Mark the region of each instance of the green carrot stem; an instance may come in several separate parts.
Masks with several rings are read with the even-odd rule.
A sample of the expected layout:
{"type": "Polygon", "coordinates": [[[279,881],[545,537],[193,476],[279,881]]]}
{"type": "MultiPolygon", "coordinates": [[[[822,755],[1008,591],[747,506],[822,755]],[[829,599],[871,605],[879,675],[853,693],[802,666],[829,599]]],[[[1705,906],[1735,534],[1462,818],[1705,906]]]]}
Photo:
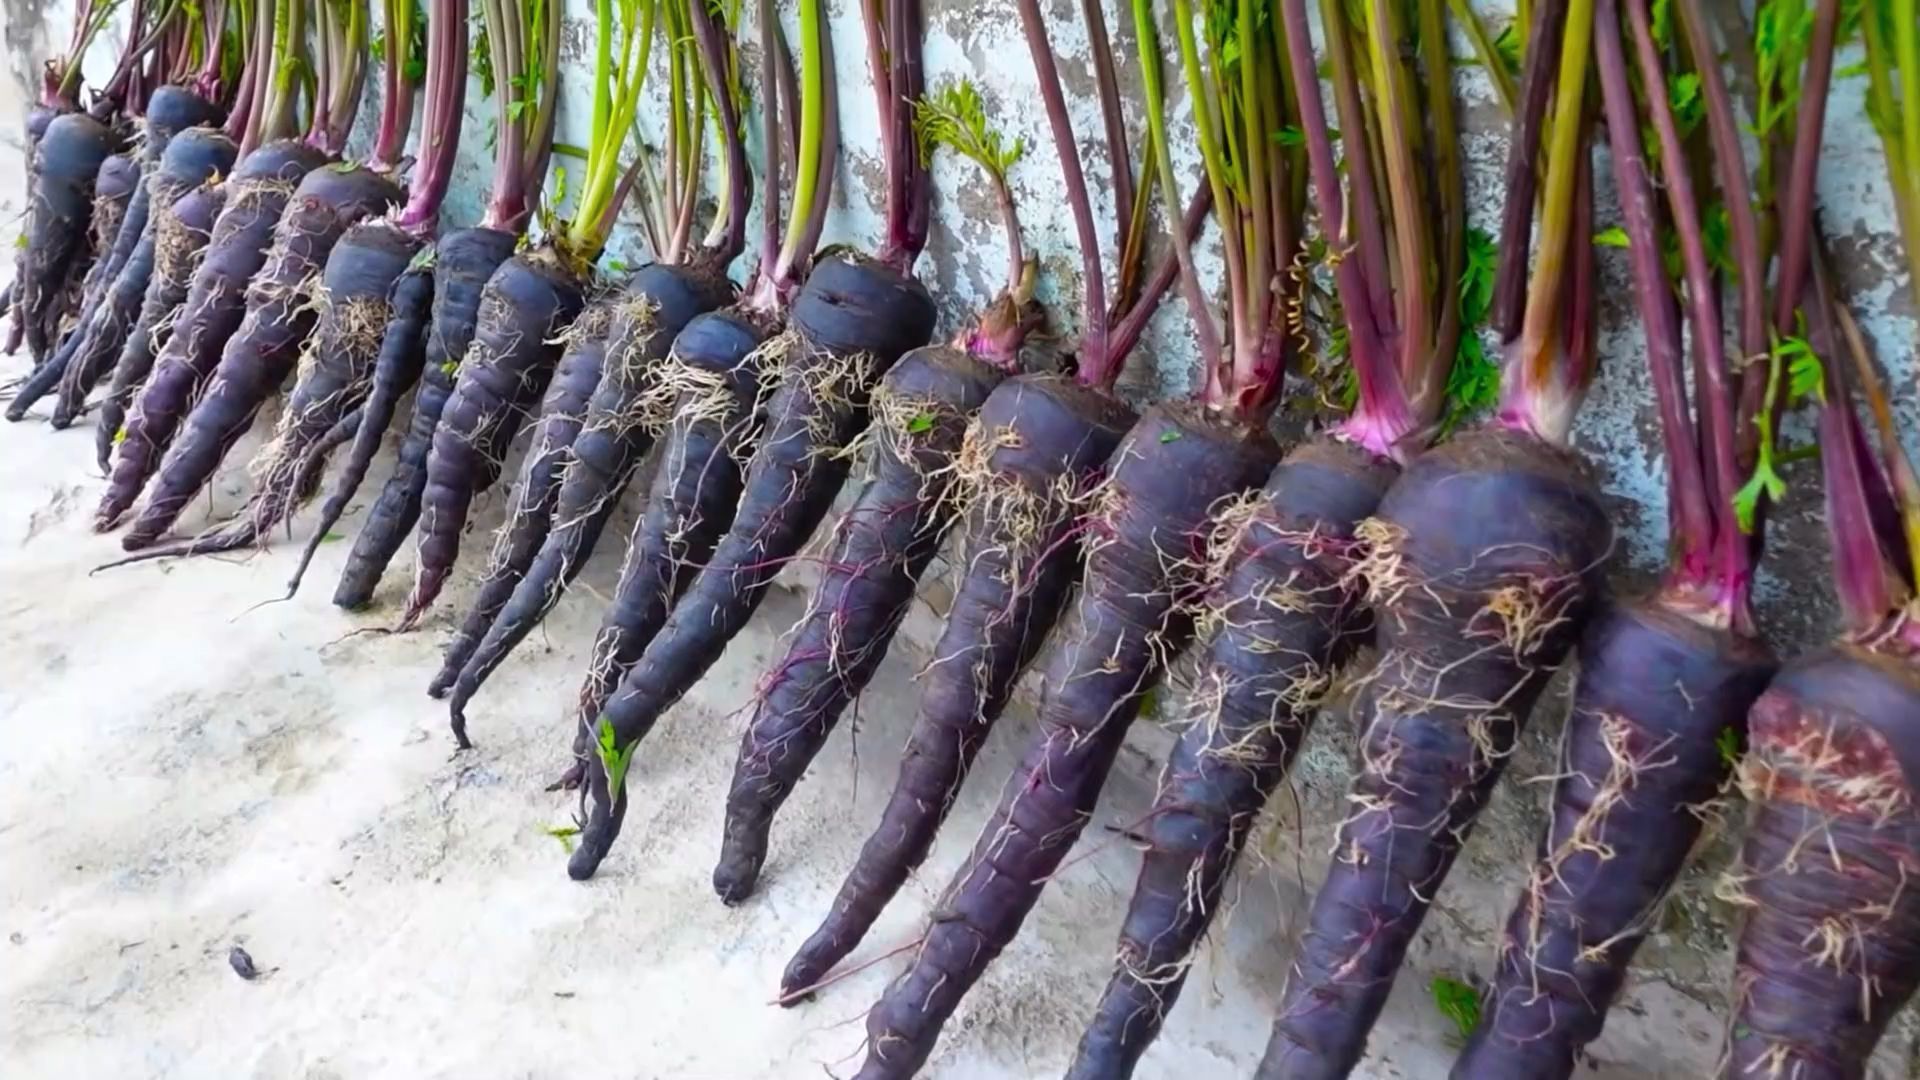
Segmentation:
{"type": "MultiPolygon", "coordinates": [[[[733,37],[733,25],[720,25],[704,0],[697,0],[689,6],[690,21],[707,86],[722,144],[720,198],[715,210],[713,228],[702,243],[728,263],[744,248],[746,224],[751,201],[751,173],[747,165],[738,94],[738,59],[733,37]]],[[[776,176],[768,178],[770,192],[778,187],[776,176]]]]}
{"type": "MultiPolygon", "coordinates": [[[[1153,151],[1152,161],[1166,206],[1181,205],[1179,186],[1170,160],[1164,113],[1164,99],[1157,29],[1154,22],[1151,0],[1131,0],[1148,122],[1153,151]]],[[[1226,389],[1221,378],[1222,347],[1219,332],[1201,290],[1186,232],[1175,223],[1169,230],[1180,271],[1180,284],[1188,305],[1206,380],[1206,394],[1208,401],[1222,401],[1226,389]]],[[[1214,171],[1208,170],[1208,185],[1222,221],[1232,222],[1231,197],[1222,204],[1222,186],[1216,184],[1214,171]]],[[[1176,19],[1190,31],[1190,18],[1181,19],[1176,8],[1176,19]]],[[[1232,253],[1234,245],[1230,236],[1222,247],[1232,253]]],[[[1196,108],[1196,121],[1203,129],[1207,126],[1196,108]]],[[[1205,135],[1202,139],[1203,160],[1207,155],[1205,135]]]]}
{"type": "Polygon", "coordinates": [[[1137,295],[1139,258],[1135,237],[1145,238],[1152,182],[1136,187],[1113,51],[1101,0],[1082,0],[1081,6],[1109,158],[1112,194],[1115,207],[1133,207],[1134,213],[1116,223],[1116,250],[1122,253],[1112,302],[1112,318],[1121,317],[1137,295]],[[1135,254],[1130,263],[1128,253],[1135,254]]]}
{"type": "Polygon", "coordinates": [[[426,25],[427,51],[424,79],[427,89],[420,143],[407,203],[394,218],[400,228],[423,232],[431,229],[450,185],[464,114],[468,61],[468,0],[434,0],[426,25]]]}
{"type": "Polygon", "coordinates": [[[1809,272],[1816,175],[1839,20],[1839,0],[1818,0],[1797,115],[1782,214],[1773,329],[1783,337],[1795,331],[1795,311],[1801,305],[1803,287],[1809,272]]]}
{"type": "Polygon", "coordinates": [[[524,77],[526,56],[521,13],[514,0],[480,0],[487,31],[495,92],[495,148],[494,179],[482,224],[486,227],[516,232],[523,227],[528,208],[527,178],[522,167],[527,125],[513,113],[514,90],[524,77]]]}
{"type": "Polygon", "coordinates": [[[1484,25],[1468,0],[1447,0],[1456,20],[1464,30],[1481,68],[1486,72],[1502,109],[1510,116],[1514,113],[1516,94],[1512,76],[1503,57],[1489,38],[1484,25]]]}
{"type": "MultiPolygon", "coordinates": [[[[298,81],[302,67],[299,50],[304,38],[304,22],[305,4],[298,0],[274,0],[271,16],[263,13],[263,31],[273,35],[273,61],[262,70],[262,105],[259,128],[254,145],[292,136],[294,132],[294,110],[298,81]]],[[[252,147],[242,145],[243,153],[252,147]]]]}
{"type": "MultiPolygon", "coordinates": [[[[1845,364],[1835,362],[1823,366],[1824,399],[1818,409],[1818,431],[1835,586],[1844,624],[1852,635],[1872,634],[1883,624],[1887,616],[1911,600],[1911,594],[1883,550],[1873,518],[1874,482],[1880,478],[1867,475],[1872,462],[1857,451],[1863,444],[1853,406],[1845,364]]],[[[1811,342],[1818,353],[1831,357],[1838,346],[1838,302],[1818,261],[1809,269],[1812,280],[1805,303],[1811,342]]]]}
{"type": "Polygon", "coordinates": [[[1504,199],[1499,239],[1502,254],[1497,267],[1490,321],[1509,351],[1523,330],[1528,292],[1528,256],[1534,229],[1535,202],[1541,178],[1538,167],[1559,65],[1569,0],[1543,0],[1531,19],[1518,24],[1529,28],[1513,139],[1504,169],[1504,199]]]}
{"type": "MultiPolygon", "coordinates": [[[[1174,0],[1174,23],[1178,55],[1193,110],[1205,181],[1210,188],[1223,233],[1222,251],[1227,273],[1228,316],[1225,337],[1236,353],[1252,346],[1252,332],[1247,323],[1246,300],[1250,274],[1256,271],[1248,265],[1243,191],[1235,187],[1227,149],[1222,144],[1228,137],[1218,90],[1206,76],[1193,30],[1194,14],[1190,0],[1174,0]]],[[[1205,322],[1207,330],[1201,335],[1208,401],[1223,403],[1230,387],[1226,356],[1211,315],[1204,307],[1191,313],[1195,324],[1205,322]]],[[[1169,207],[1181,203],[1177,185],[1170,183],[1173,168],[1167,154],[1157,69],[1144,77],[1155,85],[1148,98],[1149,120],[1155,127],[1155,154],[1162,160],[1163,198],[1169,207]]],[[[1146,31],[1140,30],[1143,73],[1148,66],[1146,31]]],[[[1192,266],[1190,253],[1184,265],[1192,266]]]]}
{"type": "Polygon", "coordinates": [[[1092,386],[1109,386],[1119,367],[1111,353],[1108,338],[1109,312],[1098,235],[1093,219],[1090,197],[1055,58],[1037,0],[1017,0],[1017,5],[1061,169],[1064,193],[1075,227],[1081,262],[1083,310],[1077,375],[1082,383],[1092,386]]]}
{"type": "Polygon", "coordinates": [[[792,205],[774,273],[776,281],[791,282],[802,261],[812,254],[804,248],[809,215],[817,203],[824,202],[830,187],[830,162],[824,162],[828,122],[824,110],[830,94],[826,73],[830,48],[821,8],[821,0],[799,0],[801,51],[800,137],[792,205]]]}
{"type": "Polygon", "coordinates": [[[601,23],[594,70],[600,86],[596,96],[596,128],[588,148],[587,177],[566,235],[566,249],[577,259],[587,264],[596,259],[604,246],[619,204],[619,194],[631,184],[619,158],[638,106],[640,92],[648,72],[658,6],[656,0],[621,0],[618,20],[601,23]],[[617,52],[611,47],[617,29],[619,40],[617,52]]]}
{"type": "Polygon", "coordinates": [[[1401,36],[1392,4],[1376,0],[1370,6],[1373,19],[1367,39],[1384,156],[1396,251],[1396,319],[1399,343],[1401,386],[1414,390],[1414,399],[1435,399],[1435,389],[1444,390],[1445,377],[1432,378],[1430,353],[1433,344],[1432,291],[1440,282],[1430,280],[1431,244],[1426,225],[1428,208],[1419,188],[1414,152],[1418,136],[1417,129],[1408,123],[1412,100],[1399,53],[1401,36]]]}
{"type": "MultiPolygon", "coordinates": [[[[1913,0],[1891,0],[1901,107],[1898,111],[1901,134],[1899,141],[1900,174],[1904,175],[1908,185],[1920,182],[1920,4],[1913,0]]],[[[1910,254],[1914,249],[1914,238],[1907,236],[1910,254]]],[[[1920,296],[1920,282],[1915,282],[1916,296],[1920,296]]],[[[1875,14],[1870,10],[1867,14],[1871,19],[1875,14]]]]}
{"type": "MultiPolygon", "coordinates": [[[[1424,66],[1424,112],[1430,119],[1431,175],[1438,215],[1431,220],[1440,233],[1437,260],[1432,276],[1420,291],[1438,309],[1438,323],[1426,353],[1409,375],[1408,384],[1416,416],[1429,426],[1440,415],[1462,331],[1461,290],[1466,264],[1467,234],[1464,180],[1459,148],[1458,120],[1453,95],[1452,63],[1442,12],[1436,0],[1422,0],[1420,7],[1420,51],[1424,66]]],[[[1424,201],[1415,209],[1424,211],[1424,201]]]]}
{"type": "MultiPolygon", "coordinates": [[[[1341,314],[1348,332],[1348,353],[1355,374],[1358,400],[1348,436],[1376,454],[1387,455],[1412,426],[1397,368],[1392,363],[1380,332],[1362,260],[1350,253],[1349,228],[1353,218],[1346,208],[1312,51],[1304,0],[1282,0],[1281,17],[1286,28],[1293,78],[1300,101],[1301,124],[1323,235],[1333,257],[1333,274],[1341,302],[1341,314]]],[[[1339,31],[1337,22],[1323,21],[1329,40],[1329,57],[1340,51],[1331,41],[1339,31]]],[[[1365,179],[1361,171],[1349,168],[1346,175],[1349,187],[1357,188],[1365,179]]],[[[1358,135],[1359,128],[1345,126],[1342,133],[1358,135]]],[[[1336,87],[1342,61],[1334,60],[1336,87]]]]}
{"type": "Polygon", "coordinates": [[[1567,314],[1561,281],[1568,280],[1581,154],[1585,147],[1584,101],[1592,37],[1594,0],[1569,0],[1556,81],[1540,242],[1519,339],[1510,346],[1503,378],[1502,416],[1550,443],[1564,444],[1585,385],[1565,349],[1563,317],[1567,314]]]}
{"type": "MultiPolygon", "coordinates": [[[[1321,0],[1320,7],[1337,120],[1342,131],[1343,159],[1349,179],[1347,217],[1343,230],[1348,236],[1339,257],[1357,259],[1368,302],[1363,308],[1384,351],[1397,330],[1394,324],[1394,304],[1385,220],[1370,132],[1371,125],[1361,92],[1361,79],[1353,53],[1348,16],[1342,0],[1321,0]]],[[[1313,77],[1314,68],[1309,64],[1306,77],[1313,77]]]]}
{"type": "MultiPolygon", "coordinates": [[[[1697,587],[1708,577],[1708,553],[1714,543],[1714,514],[1709,505],[1699,451],[1699,436],[1688,410],[1681,327],[1663,263],[1656,217],[1654,184],[1648,170],[1620,27],[1617,0],[1598,0],[1595,61],[1599,73],[1614,174],[1629,243],[1628,254],[1667,461],[1670,545],[1674,575],[1684,584],[1697,587]]],[[[1695,268],[1686,249],[1698,246],[1698,217],[1689,220],[1679,199],[1675,199],[1674,215],[1688,266],[1688,284],[1697,308],[1704,299],[1705,259],[1695,268]]],[[[1670,115],[1663,130],[1655,99],[1664,104],[1664,92],[1646,94],[1660,142],[1660,155],[1668,180],[1682,161],[1677,137],[1670,148],[1666,140],[1672,128],[1670,115]]],[[[1641,58],[1641,85],[1660,89],[1667,84],[1656,68],[1650,70],[1641,58]]]]}

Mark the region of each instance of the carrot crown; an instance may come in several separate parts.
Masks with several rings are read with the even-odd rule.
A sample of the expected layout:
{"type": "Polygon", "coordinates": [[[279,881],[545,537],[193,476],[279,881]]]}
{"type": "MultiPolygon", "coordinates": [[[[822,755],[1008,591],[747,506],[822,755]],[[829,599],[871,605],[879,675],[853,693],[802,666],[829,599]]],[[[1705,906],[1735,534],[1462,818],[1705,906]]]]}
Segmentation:
{"type": "MultiPolygon", "coordinates": [[[[558,97],[558,55],[561,9],[560,0],[480,0],[485,33],[474,49],[486,49],[496,110],[494,182],[482,223],[484,227],[516,233],[524,230],[532,212],[532,198],[543,186],[553,148],[552,137],[558,97]]],[[[598,22],[603,36],[613,32],[612,20],[602,17],[598,22]]]]}
{"type": "MultiPolygon", "coordinates": [[[[1288,65],[1299,104],[1295,143],[1303,144],[1338,294],[1357,394],[1354,414],[1339,428],[1342,436],[1380,456],[1400,456],[1436,428],[1462,331],[1461,292],[1466,246],[1464,199],[1445,25],[1438,0],[1420,0],[1415,16],[1422,72],[1409,61],[1410,44],[1396,4],[1367,4],[1364,32],[1356,29],[1347,4],[1322,0],[1321,23],[1344,159],[1336,163],[1312,49],[1305,0],[1281,0],[1288,65]]],[[[1504,63],[1487,47],[1488,69],[1505,78],[1504,63]]],[[[1468,18],[1470,36],[1485,37],[1476,20],[1468,18]]]]}
{"type": "Polygon", "coordinates": [[[181,53],[182,62],[171,81],[190,85],[204,99],[217,102],[229,98],[244,82],[244,71],[248,58],[249,28],[253,13],[253,0],[203,0],[198,15],[199,36],[188,38],[181,53]]]}
{"type": "MultiPolygon", "coordinates": [[[[108,114],[123,107],[136,113],[142,110],[144,99],[142,91],[142,64],[150,55],[163,50],[176,28],[186,22],[187,14],[176,0],[156,8],[146,0],[133,0],[126,43],[112,75],[93,106],[96,114],[108,114]]],[[[111,12],[115,5],[108,3],[103,10],[111,12]]],[[[201,14],[195,11],[193,17],[200,18],[201,14]]]]}
{"type": "MultiPolygon", "coordinates": [[[[1135,174],[1123,112],[1114,56],[1099,0],[1082,0],[1082,13],[1093,65],[1107,151],[1112,168],[1111,187],[1117,212],[1113,273],[1110,289],[1087,183],[1058,69],[1038,0],[1019,0],[1018,6],[1058,158],[1081,253],[1083,312],[1076,371],[1081,384],[1109,390],[1175,276],[1173,259],[1165,259],[1151,280],[1141,280],[1154,185],[1150,177],[1142,184],[1135,174]]],[[[1194,231],[1210,204],[1203,188],[1183,224],[1184,235],[1194,231]]]]}
{"type": "MultiPolygon", "coordinates": [[[[251,18],[253,43],[247,82],[240,95],[248,104],[243,125],[237,133],[241,158],[261,144],[295,135],[295,108],[306,65],[303,59],[306,4],[297,0],[259,0],[251,18]]],[[[235,117],[230,117],[228,132],[235,135],[235,117]]]]}
{"type": "MultiPolygon", "coordinates": [[[[1672,81],[1645,0],[1624,0],[1632,47],[1631,66],[1621,24],[1621,0],[1599,0],[1596,14],[1595,53],[1615,181],[1620,195],[1631,273],[1644,332],[1668,469],[1670,556],[1667,591],[1718,608],[1718,620],[1750,634],[1748,550],[1736,514],[1733,405],[1713,270],[1707,254],[1703,221],[1673,100],[1680,93],[1726,95],[1716,65],[1711,59],[1689,84],[1672,81]],[[1683,360],[1682,323],[1667,268],[1650,160],[1665,192],[1666,215],[1677,238],[1686,312],[1695,343],[1695,411],[1691,410],[1683,360]],[[1642,129],[1653,133],[1652,153],[1643,144],[1642,129]]],[[[1733,156],[1715,164],[1744,193],[1744,164],[1735,138],[1733,156]]],[[[1749,266],[1742,271],[1756,278],[1765,268],[1749,266]]],[[[1698,11],[1686,11],[1681,18],[1697,20],[1698,11]]]]}
{"type": "Polygon", "coordinates": [[[83,61],[93,42],[108,25],[121,0],[82,0],[75,14],[69,49],[61,56],[47,61],[43,73],[42,104],[60,111],[72,111],[78,108],[83,61]]]}
{"type": "MultiPolygon", "coordinates": [[[[395,57],[395,40],[409,41],[417,31],[426,37],[423,80],[426,88],[422,130],[407,203],[393,218],[398,227],[421,232],[431,231],[448,188],[463,121],[467,76],[468,41],[467,30],[469,10],[467,0],[433,0],[428,19],[416,21],[409,15],[396,20],[395,7],[411,9],[412,0],[387,0],[389,20],[386,43],[390,101],[394,100],[393,68],[412,62],[395,57]]],[[[383,160],[376,148],[375,161],[383,160]]],[[[383,143],[388,133],[383,123],[383,143]]],[[[412,97],[410,83],[406,95],[412,97]]]]}
{"type": "MultiPolygon", "coordinates": [[[[383,0],[383,27],[371,44],[382,56],[383,108],[368,166],[376,171],[391,172],[399,167],[413,113],[415,92],[425,76],[426,35],[428,19],[417,7],[419,0],[383,0]]],[[[460,3],[460,80],[465,81],[465,3],[460,3]]],[[[450,18],[445,4],[436,3],[434,18],[450,18]]]]}
{"type": "MultiPolygon", "coordinates": [[[[1208,43],[1203,63],[1191,0],[1174,0],[1173,11],[1178,55],[1194,117],[1207,187],[1223,229],[1227,295],[1224,333],[1202,297],[1187,236],[1179,227],[1170,230],[1204,366],[1204,394],[1209,404],[1246,418],[1263,418],[1276,402],[1287,361],[1295,350],[1294,336],[1286,329],[1284,314],[1298,300],[1299,285],[1288,272],[1300,244],[1305,172],[1301,151],[1277,133],[1298,128],[1299,108],[1289,88],[1288,25],[1273,12],[1271,0],[1221,0],[1206,6],[1203,29],[1208,43]]],[[[1176,206],[1180,197],[1168,147],[1158,37],[1149,0],[1134,0],[1133,6],[1154,162],[1165,202],[1176,206]]]]}

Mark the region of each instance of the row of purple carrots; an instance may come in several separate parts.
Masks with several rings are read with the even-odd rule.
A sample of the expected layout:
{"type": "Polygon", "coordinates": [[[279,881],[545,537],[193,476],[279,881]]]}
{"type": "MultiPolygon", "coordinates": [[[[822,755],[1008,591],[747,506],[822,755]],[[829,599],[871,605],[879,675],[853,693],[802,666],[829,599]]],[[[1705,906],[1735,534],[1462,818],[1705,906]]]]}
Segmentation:
{"type": "Polygon", "coordinates": [[[870,1012],[864,1077],[910,1076],[1076,843],[1143,701],[1183,653],[1186,715],[1151,811],[1114,970],[1068,1075],[1127,1077],[1164,1023],[1249,835],[1332,689],[1350,684],[1361,759],[1331,861],[1292,962],[1261,1077],[1340,1077],[1356,1069],[1406,953],[1556,668],[1579,656],[1547,829],[1457,1077],[1569,1077],[1716,807],[1743,798],[1747,833],[1727,890],[1744,908],[1725,1074],[1855,1078],[1920,976],[1920,660],[1920,482],[1902,449],[1889,391],[1820,242],[1815,185],[1836,51],[1857,41],[1909,253],[1920,218],[1920,29],[1912,1],[1765,0],[1752,23],[1706,0],[1532,0],[1503,35],[1443,0],[1262,0],[1130,5],[1141,101],[1129,110],[1101,3],[1082,2],[1116,221],[1099,223],[1039,0],[1016,0],[1082,255],[1080,341],[1066,362],[1035,362],[1028,338],[1044,324],[1009,176],[1027,148],[995,130],[972,84],[925,85],[919,0],[862,4],[885,184],[884,237],[871,255],[821,246],[841,138],[835,64],[822,0],[798,0],[792,32],[759,0],[757,71],[743,70],[739,6],[695,0],[598,0],[591,131],[570,199],[545,189],[555,147],[561,4],[386,0],[377,51],[365,0],[308,7],[294,0],[135,1],[114,74],[83,108],[79,65],[117,5],[89,0],[28,124],[33,203],[5,311],[35,361],[6,408],[16,422],[49,396],[56,429],[92,413],[107,487],[96,520],[141,561],[261,546],[321,490],[332,452],[347,446],[287,594],[357,494],[411,391],[396,461],[357,531],[334,603],[361,609],[410,535],[419,560],[399,630],[415,627],[449,579],[475,499],[498,482],[517,433],[532,428],[479,589],[432,683],[462,748],[475,694],[565,594],[631,486],[647,488],[574,711],[572,765],[556,784],[582,793],[572,877],[590,878],[618,840],[637,744],[719,658],[843,496],[805,613],[757,688],[728,798],[714,889],[730,904],[755,891],[777,813],[882,661],[934,557],[951,542],[957,581],[892,796],[827,915],[782,976],[784,1005],[821,993],[928,851],[983,742],[1029,665],[1041,669],[1041,714],[1020,762],[902,974],[870,1012]],[[1596,245],[1623,246],[1668,470],[1669,564],[1650,596],[1614,597],[1606,585],[1614,528],[1570,432],[1597,373],[1596,245]],[[1843,629],[1832,645],[1779,664],[1757,630],[1751,596],[1769,510],[1786,490],[1783,416],[1812,410],[1843,629]],[[913,272],[930,233],[930,156],[944,148],[977,164],[995,198],[1008,259],[999,295],[938,344],[936,302],[913,272]],[[1462,35],[1511,128],[1497,247],[1467,228],[1452,32],[1462,35]],[[1114,389],[1164,296],[1178,288],[1199,350],[1196,392],[1136,412],[1114,389]],[[495,110],[493,185],[480,223],[444,230],[440,218],[463,123],[476,13],[495,110]],[[161,543],[284,384],[290,384],[241,511],[206,534],[161,543]],[[1167,79],[1180,79],[1203,170],[1190,192],[1170,150],[1167,79]],[[626,147],[655,67],[666,72],[663,148],[626,147]],[[631,206],[654,258],[639,271],[609,270],[607,239],[631,206]],[[751,83],[761,126],[760,239],[736,288],[755,198],[746,144],[751,83]],[[347,150],[376,50],[381,111],[363,159],[347,150]],[[1270,421],[1289,402],[1328,421],[1284,454],[1270,421]],[[1223,280],[1210,300],[1195,249],[1212,220],[1223,280]],[[1609,169],[1621,220],[1595,221],[1596,167],[1609,169]],[[417,96],[423,134],[404,155],[417,96]]]}

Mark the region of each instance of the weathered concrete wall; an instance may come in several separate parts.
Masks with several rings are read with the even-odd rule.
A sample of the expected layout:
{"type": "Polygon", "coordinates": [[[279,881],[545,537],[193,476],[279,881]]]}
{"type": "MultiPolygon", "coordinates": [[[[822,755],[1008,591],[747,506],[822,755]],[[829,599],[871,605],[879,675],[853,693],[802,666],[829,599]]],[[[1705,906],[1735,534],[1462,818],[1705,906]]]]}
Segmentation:
{"type": "MultiPolygon", "coordinates": [[[[1734,912],[1712,898],[1713,877],[1729,852],[1724,836],[1688,879],[1641,957],[1633,988],[1595,1050],[1610,1077],[1697,1076],[1710,1070],[1724,1013],[1734,912]]],[[[1079,257],[1026,50],[1010,4],[927,0],[926,59],[930,84],[961,74],[976,79],[1008,132],[1026,139],[1029,152],[1011,176],[1059,342],[1071,343],[1077,324],[1079,257]]],[[[1891,371],[1908,436],[1920,440],[1920,401],[1916,401],[1915,323],[1880,150],[1862,110],[1863,79],[1840,79],[1833,89],[1823,155],[1820,195],[1839,270],[1865,327],[1891,371]]],[[[1435,973],[1484,974],[1491,968],[1500,920],[1525,872],[1542,819],[1543,785],[1508,782],[1496,798],[1429,921],[1379,1039],[1405,1048],[1398,1075],[1432,1075],[1434,1040],[1445,1024],[1422,1010],[1425,979],[1435,973]]],[[[1620,252],[1600,251],[1603,372],[1578,425],[1577,440],[1598,467],[1622,530],[1619,584],[1630,589],[1657,572],[1664,554],[1666,484],[1639,333],[1620,252]]],[[[1241,916],[1225,935],[1240,966],[1278,976],[1339,818],[1353,744],[1341,710],[1331,709],[1302,758],[1291,796],[1279,800],[1241,916]]],[[[1795,466],[1762,581],[1762,617],[1779,650],[1789,653],[1829,634],[1832,611],[1816,469],[1811,462],[1795,466]]],[[[935,223],[921,271],[942,302],[948,328],[991,294],[1004,256],[989,193],[970,167],[943,154],[935,163],[935,223]]],[[[879,148],[856,4],[840,0],[833,18],[844,136],[826,242],[870,246],[882,235],[879,148]]],[[[1495,231],[1505,144],[1503,120],[1478,69],[1460,69],[1473,222],[1495,231]]],[[[1099,212],[1111,216],[1107,167],[1076,0],[1050,0],[1054,31],[1099,212]]],[[[1186,392],[1192,382],[1194,351],[1185,308],[1169,302],[1123,380],[1123,392],[1140,400],[1186,392]]],[[[2,0],[9,76],[30,93],[38,56],[65,35],[72,0],[2,0]]],[[[468,128],[444,220],[459,225],[477,218],[492,171],[486,136],[492,109],[470,89],[468,128]]],[[[593,26],[586,0],[569,0],[560,138],[583,142],[593,26]]],[[[1103,811],[1103,820],[1132,820],[1144,804],[1165,732],[1145,724],[1103,811]]],[[[1515,780],[1552,774],[1561,706],[1544,704],[1511,769],[1515,780]]],[[[1908,1024],[1882,1048],[1884,1076],[1913,1075],[1918,1045],[1908,1024]]],[[[1108,5],[1125,80],[1134,85],[1133,35],[1116,4],[1108,5]]],[[[645,257],[631,224],[616,234],[611,254],[630,263],[645,257]]],[[[937,627],[937,616],[918,609],[907,636],[924,645],[937,627]]],[[[1602,225],[1614,219],[1610,173],[1597,168],[1602,225]]],[[[379,103],[374,85],[361,120],[361,146],[379,103]]],[[[1510,3],[1476,3],[1494,21],[1508,17],[1510,3]]],[[[87,67],[97,78],[110,64],[103,46],[87,67]]],[[[650,136],[659,134],[659,112],[641,119],[650,136]]],[[[1201,247],[1203,269],[1216,268],[1210,242],[1201,247]]],[[[757,163],[763,154],[755,127],[748,150],[757,163]]],[[[1190,178],[1197,164],[1187,152],[1178,166],[1190,178]]],[[[1800,441],[1810,434],[1803,420],[1788,429],[1800,441]]],[[[0,140],[17,140],[17,124],[7,122],[0,140]]],[[[1176,121],[1175,149],[1190,146],[1176,121]]],[[[748,27],[747,51],[757,48],[758,31],[748,27]]],[[[1116,906],[1131,883],[1114,882],[1116,906]]],[[[937,610],[943,586],[929,586],[937,610]]]]}

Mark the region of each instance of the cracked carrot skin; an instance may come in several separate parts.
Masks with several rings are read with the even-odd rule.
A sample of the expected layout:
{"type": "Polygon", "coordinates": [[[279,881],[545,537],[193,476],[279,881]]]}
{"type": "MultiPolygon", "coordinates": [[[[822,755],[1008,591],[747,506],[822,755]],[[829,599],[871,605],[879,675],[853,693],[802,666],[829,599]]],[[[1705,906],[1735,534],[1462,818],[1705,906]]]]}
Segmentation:
{"type": "Polygon", "coordinates": [[[1519,432],[1491,425],[1462,435],[1416,459],[1384,497],[1378,515],[1360,534],[1372,545],[1363,562],[1381,657],[1354,705],[1363,763],[1347,794],[1354,811],[1340,829],[1334,858],[1295,955],[1259,1077],[1345,1077],[1356,1067],[1413,937],[1499,778],[1535,702],[1604,590],[1603,564],[1612,547],[1612,529],[1587,471],[1575,455],[1519,432]]]}
{"type": "Polygon", "coordinates": [[[1737,873],[1747,910],[1736,953],[1736,1001],[1725,1075],[1743,1080],[1782,1076],[1821,1080],[1860,1080],[1889,1022],[1913,996],[1920,974],[1920,820],[1914,797],[1920,785],[1920,673],[1912,647],[1891,633],[1870,646],[1842,644],[1801,657],[1785,665],[1752,710],[1743,784],[1752,806],[1737,873]]]}

